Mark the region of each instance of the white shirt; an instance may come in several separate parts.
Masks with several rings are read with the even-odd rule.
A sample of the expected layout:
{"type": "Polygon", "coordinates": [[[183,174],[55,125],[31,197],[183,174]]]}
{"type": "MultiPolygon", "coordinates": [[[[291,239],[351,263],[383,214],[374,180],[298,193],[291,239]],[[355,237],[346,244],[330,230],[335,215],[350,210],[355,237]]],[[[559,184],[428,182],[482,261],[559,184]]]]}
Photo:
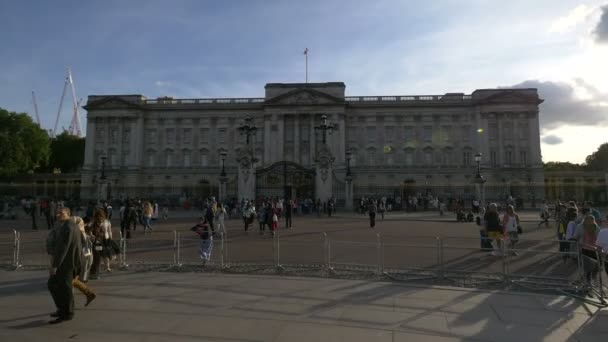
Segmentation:
{"type": "Polygon", "coordinates": [[[604,228],[602,229],[601,229],[597,236],[596,245],[602,248],[603,252],[604,253],[608,253],[608,228],[604,228]]]}
{"type": "Polygon", "coordinates": [[[576,228],[577,225],[575,221],[570,221],[567,226],[565,239],[568,240],[573,238],[576,228]]]}
{"type": "Polygon", "coordinates": [[[507,232],[516,232],[517,230],[517,218],[514,214],[514,216],[510,216],[506,214],[505,215],[507,218],[506,227],[505,227],[507,232]]]}

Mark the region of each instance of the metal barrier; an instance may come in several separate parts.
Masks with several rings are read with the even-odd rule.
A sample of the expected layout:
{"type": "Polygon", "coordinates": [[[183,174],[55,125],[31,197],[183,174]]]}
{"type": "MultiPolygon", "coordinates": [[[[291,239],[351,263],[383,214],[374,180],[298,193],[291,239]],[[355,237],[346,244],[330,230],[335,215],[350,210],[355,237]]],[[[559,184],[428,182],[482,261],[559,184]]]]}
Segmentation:
{"type": "MultiPolygon", "coordinates": [[[[484,240],[469,238],[408,237],[405,243],[390,237],[384,237],[379,234],[371,235],[368,241],[349,241],[330,237],[325,233],[307,238],[301,235],[293,236],[276,231],[275,235],[254,236],[243,234],[234,237],[221,234],[214,240],[210,259],[204,268],[230,272],[244,272],[332,277],[382,278],[403,281],[450,281],[462,286],[499,286],[518,285],[531,290],[547,290],[560,291],[583,299],[582,293],[592,291],[599,299],[596,305],[607,305],[602,272],[606,257],[597,251],[596,258],[581,255],[576,241],[522,240],[512,245],[508,239],[490,245],[484,244],[484,240]],[[591,267],[599,269],[600,276],[590,285],[584,283],[584,271],[591,267]],[[404,250],[413,251],[417,253],[403,253],[404,250]]],[[[127,239],[120,234],[120,270],[134,266],[148,268],[172,268],[202,270],[203,263],[199,255],[200,236],[173,231],[169,232],[158,232],[140,237],[127,239]]],[[[24,267],[47,267],[49,261],[45,246],[45,240],[35,236],[25,237],[13,230],[13,242],[4,244],[7,250],[12,246],[12,259],[8,253],[0,261],[5,264],[10,263],[15,270],[24,267]]]]}
{"type": "Polygon", "coordinates": [[[14,268],[18,263],[18,259],[17,261],[18,255],[17,249],[18,243],[18,233],[14,229],[11,237],[10,238],[0,242],[0,266],[5,267],[10,267],[14,268]]]}

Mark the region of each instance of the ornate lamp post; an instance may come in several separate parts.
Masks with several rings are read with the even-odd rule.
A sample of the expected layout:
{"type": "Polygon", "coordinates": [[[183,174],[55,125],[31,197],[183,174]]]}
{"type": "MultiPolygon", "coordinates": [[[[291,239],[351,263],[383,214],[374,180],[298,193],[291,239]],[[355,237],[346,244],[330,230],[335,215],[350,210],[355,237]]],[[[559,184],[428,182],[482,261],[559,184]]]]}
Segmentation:
{"type": "Polygon", "coordinates": [[[337,125],[329,122],[327,115],[321,115],[322,125],[313,127],[317,130],[321,130],[322,132],[322,142],[324,146],[326,143],[327,132],[331,133],[332,131],[337,129],[337,125]]]}
{"type": "Polygon", "coordinates": [[[105,169],[107,156],[105,154],[101,156],[101,173],[100,180],[104,181],[105,179],[106,181],[105,169]]]}
{"type": "Polygon", "coordinates": [[[226,194],[226,183],[228,179],[227,176],[225,169],[225,161],[227,157],[227,152],[225,151],[221,151],[220,153],[221,163],[222,161],[222,166],[219,179],[220,183],[218,200],[220,203],[225,200],[226,194]]]}
{"type": "Polygon", "coordinates": [[[352,180],[353,180],[350,164],[352,157],[352,152],[349,148],[346,152],[346,166],[347,166],[345,179],[346,183],[345,200],[345,206],[347,210],[352,210],[354,204],[352,180]]]}
{"type": "Polygon", "coordinates": [[[246,137],[246,143],[248,147],[250,144],[250,137],[257,131],[257,127],[255,127],[252,123],[252,118],[251,116],[247,116],[243,125],[239,127],[238,128],[239,131],[241,135],[245,135],[246,137]]]}
{"type": "Polygon", "coordinates": [[[225,161],[227,156],[227,152],[221,150],[220,155],[222,163],[222,167],[220,175],[220,177],[226,177],[225,165],[225,161]]]}
{"type": "Polygon", "coordinates": [[[478,198],[480,199],[480,206],[485,209],[485,201],[484,197],[485,197],[483,186],[486,181],[482,175],[481,174],[481,169],[480,165],[482,157],[482,153],[479,153],[475,154],[474,159],[477,164],[477,170],[476,175],[474,181],[478,185],[479,189],[479,194],[478,198]]]}
{"type": "Polygon", "coordinates": [[[107,156],[103,153],[100,158],[101,160],[101,174],[99,180],[99,196],[98,200],[106,201],[107,197],[107,181],[106,183],[107,178],[105,174],[105,169],[107,156]]]}

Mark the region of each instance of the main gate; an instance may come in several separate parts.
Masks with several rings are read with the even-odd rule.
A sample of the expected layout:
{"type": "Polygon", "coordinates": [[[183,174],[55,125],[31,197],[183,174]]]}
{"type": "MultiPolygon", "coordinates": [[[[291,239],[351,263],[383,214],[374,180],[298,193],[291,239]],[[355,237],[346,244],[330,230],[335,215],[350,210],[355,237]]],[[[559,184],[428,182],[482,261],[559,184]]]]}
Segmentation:
{"type": "Polygon", "coordinates": [[[315,170],[306,168],[296,163],[288,161],[281,161],[271,165],[266,168],[261,168],[256,171],[256,197],[276,197],[283,198],[286,191],[290,198],[309,198],[314,199],[315,177],[315,170]]]}

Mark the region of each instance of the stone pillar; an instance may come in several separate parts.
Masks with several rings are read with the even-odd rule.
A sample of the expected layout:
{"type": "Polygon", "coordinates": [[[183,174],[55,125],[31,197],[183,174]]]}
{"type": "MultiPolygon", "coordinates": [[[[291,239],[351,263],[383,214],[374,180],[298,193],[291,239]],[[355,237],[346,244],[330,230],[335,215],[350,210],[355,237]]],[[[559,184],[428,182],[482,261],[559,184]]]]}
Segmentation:
{"type": "MultiPolygon", "coordinates": [[[[136,168],[141,168],[142,164],[142,150],[144,138],[143,136],[144,132],[143,118],[143,114],[139,114],[136,120],[135,130],[136,131],[132,132],[131,139],[135,139],[135,151],[129,152],[134,154],[132,158],[135,160],[135,164],[136,168]]],[[[176,130],[176,137],[178,133],[176,130]]]]}
{"type": "Polygon", "coordinates": [[[316,155],[315,162],[316,173],[315,188],[316,197],[320,199],[323,202],[328,200],[333,197],[333,166],[334,158],[331,153],[331,152],[327,146],[322,146],[316,155]]]}
{"type": "Polygon", "coordinates": [[[353,194],[354,196],[353,189],[353,177],[351,176],[346,176],[345,181],[345,209],[352,211],[353,209],[353,194]]]}
{"type": "Polygon", "coordinates": [[[219,191],[218,202],[223,202],[225,199],[226,201],[226,186],[228,179],[228,177],[224,177],[220,176],[219,181],[219,191]]]}
{"type": "Polygon", "coordinates": [[[264,121],[263,133],[264,135],[264,147],[263,151],[264,155],[264,159],[262,165],[268,165],[272,163],[271,156],[271,150],[273,142],[271,138],[271,126],[270,117],[266,117],[264,121]]]}
{"type": "Polygon", "coordinates": [[[538,111],[535,111],[529,118],[529,128],[530,164],[533,166],[542,166],[542,157],[540,149],[540,139],[539,116],[538,111]]]}
{"type": "Polygon", "coordinates": [[[310,133],[310,160],[313,161],[316,155],[316,140],[315,123],[315,119],[314,114],[310,114],[310,123],[309,121],[310,128],[309,135],[310,133]]]}
{"type": "Polygon", "coordinates": [[[296,163],[301,164],[300,155],[300,138],[299,119],[299,115],[297,114],[295,115],[294,116],[294,157],[293,161],[296,163]]]}
{"type": "Polygon", "coordinates": [[[237,159],[238,167],[238,200],[244,199],[247,200],[255,200],[256,181],[256,177],[255,170],[253,163],[254,154],[252,148],[245,148],[241,150],[237,159]]]}
{"type": "Polygon", "coordinates": [[[285,115],[282,115],[277,117],[278,121],[277,128],[277,135],[276,139],[274,143],[278,148],[277,149],[277,155],[275,161],[275,162],[285,160],[285,149],[284,151],[285,143],[285,115]]]}
{"type": "Polygon", "coordinates": [[[84,167],[91,170],[96,163],[95,156],[95,143],[96,127],[95,123],[96,119],[94,118],[89,118],[87,122],[86,136],[85,145],[85,154],[84,167]]]}

